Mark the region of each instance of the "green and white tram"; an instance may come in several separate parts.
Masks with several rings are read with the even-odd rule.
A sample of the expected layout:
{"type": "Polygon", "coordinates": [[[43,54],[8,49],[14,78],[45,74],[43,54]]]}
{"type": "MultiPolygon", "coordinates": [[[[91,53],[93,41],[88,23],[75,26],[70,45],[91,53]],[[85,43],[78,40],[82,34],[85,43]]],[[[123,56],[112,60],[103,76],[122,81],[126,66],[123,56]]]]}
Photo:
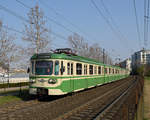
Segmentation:
{"type": "Polygon", "coordinates": [[[29,93],[35,95],[39,94],[44,95],[62,95],[70,93],[101,85],[110,82],[118,80],[126,77],[129,75],[129,71],[125,69],[119,67],[108,65],[98,62],[95,60],[75,55],[70,52],[70,49],[58,49],[53,53],[46,53],[34,54],[31,58],[31,66],[29,76],[30,82],[29,89],[29,93]]]}

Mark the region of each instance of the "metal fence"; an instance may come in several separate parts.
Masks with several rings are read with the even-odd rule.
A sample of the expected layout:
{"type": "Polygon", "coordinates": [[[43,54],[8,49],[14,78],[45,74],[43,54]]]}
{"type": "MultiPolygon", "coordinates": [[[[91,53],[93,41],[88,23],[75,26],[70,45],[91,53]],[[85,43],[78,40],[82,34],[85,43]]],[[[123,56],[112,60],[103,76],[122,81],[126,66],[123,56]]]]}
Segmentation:
{"type": "Polygon", "coordinates": [[[29,78],[27,77],[23,77],[13,78],[9,77],[11,78],[7,77],[0,77],[0,84],[11,83],[16,83],[29,82],[29,78]]]}

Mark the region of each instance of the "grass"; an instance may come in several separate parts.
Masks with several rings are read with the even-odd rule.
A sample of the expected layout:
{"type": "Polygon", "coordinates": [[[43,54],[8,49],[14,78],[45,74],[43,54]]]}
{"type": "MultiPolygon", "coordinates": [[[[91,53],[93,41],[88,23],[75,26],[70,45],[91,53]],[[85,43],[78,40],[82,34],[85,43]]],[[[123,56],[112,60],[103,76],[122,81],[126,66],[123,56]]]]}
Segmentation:
{"type": "Polygon", "coordinates": [[[4,96],[0,97],[0,105],[10,102],[17,101],[18,101],[22,99],[16,96],[12,96],[10,95],[8,96],[4,96]]]}
{"type": "Polygon", "coordinates": [[[144,77],[145,80],[150,80],[150,77],[146,77],[148,76],[144,77]]]}
{"type": "Polygon", "coordinates": [[[11,87],[9,88],[14,87],[27,86],[29,85],[29,82],[23,82],[21,83],[11,83],[7,84],[9,83],[0,84],[0,88],[6,88],[11,87]]]}
{"type": "MultiPolygon", "coordinates": [[[[1,96],[2,95],[15,93],[20,92],[20,89],[16,90],[14,90],[8,91],[7,89],[0,92],[1,96]]],[[[28,88],[21,88],[21,91],[29,90],[28,89],[28,88]]]]}
{"type": "Polygon", "coordinates": [[[0,105],[12,102],[17,101],[21,101],[21,100],[25,101],[30,100],[35,98],[33,96],[32,98],[29,94],[27,88],[26,90],[22,90],[20,94],[20,91],[6,92],[8,93],[2,94],[6,96],[0,96],[0,105]]]}

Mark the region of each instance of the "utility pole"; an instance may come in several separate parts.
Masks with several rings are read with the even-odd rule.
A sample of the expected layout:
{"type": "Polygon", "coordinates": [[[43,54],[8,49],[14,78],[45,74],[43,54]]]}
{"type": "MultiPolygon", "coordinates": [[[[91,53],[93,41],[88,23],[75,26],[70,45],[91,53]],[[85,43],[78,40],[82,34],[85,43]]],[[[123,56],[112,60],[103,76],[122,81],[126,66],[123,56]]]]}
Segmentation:
{"type": "Polygon", "coordinates": [[[9,75],[10,69],[10,61],[8,61],[8,72],[7,70],[8,74],[8,88],[10,87],[10,83],[9,85],[10,81],[9,75]]]}
{"type": "Polygon", "coordinates": [[[103,64],[105,64],[105,49],[103,49],[103,64]]]}

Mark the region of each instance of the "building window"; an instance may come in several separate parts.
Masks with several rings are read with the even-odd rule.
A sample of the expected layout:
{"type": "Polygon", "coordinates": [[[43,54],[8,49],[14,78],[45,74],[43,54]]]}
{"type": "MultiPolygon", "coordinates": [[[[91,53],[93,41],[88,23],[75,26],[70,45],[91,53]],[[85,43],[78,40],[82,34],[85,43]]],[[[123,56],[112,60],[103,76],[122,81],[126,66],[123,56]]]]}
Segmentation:
{"type": "Polygon", "coordinates": [[[78,75],[82,75],[82,64],[78,63],[76,65],[76,74],[78,75]]]}
{"type": "Polygon", "coordinates": [[[67,63],[67,74],[70,75],[70,63],[67,63]]]}
{"type": "Polygon", "coordinates": [[[91,74],[92,76],[93,72],[93,65],[89,65],[89,74],[91,74]]]}
{"type": "Polygon", "coordinates": [[[73,75],[73,63],[71,63],[71,75],[73,75]]]}
{"type": "Polygon", "coordinates": [[[101,67],[99,65],[98,70],[98,74],[101,74],[101,67]]]}
{"type": "Polygon", "coordinates": [[[84,65],[84,74],[87,75],[87,65],[84,65]]]}

